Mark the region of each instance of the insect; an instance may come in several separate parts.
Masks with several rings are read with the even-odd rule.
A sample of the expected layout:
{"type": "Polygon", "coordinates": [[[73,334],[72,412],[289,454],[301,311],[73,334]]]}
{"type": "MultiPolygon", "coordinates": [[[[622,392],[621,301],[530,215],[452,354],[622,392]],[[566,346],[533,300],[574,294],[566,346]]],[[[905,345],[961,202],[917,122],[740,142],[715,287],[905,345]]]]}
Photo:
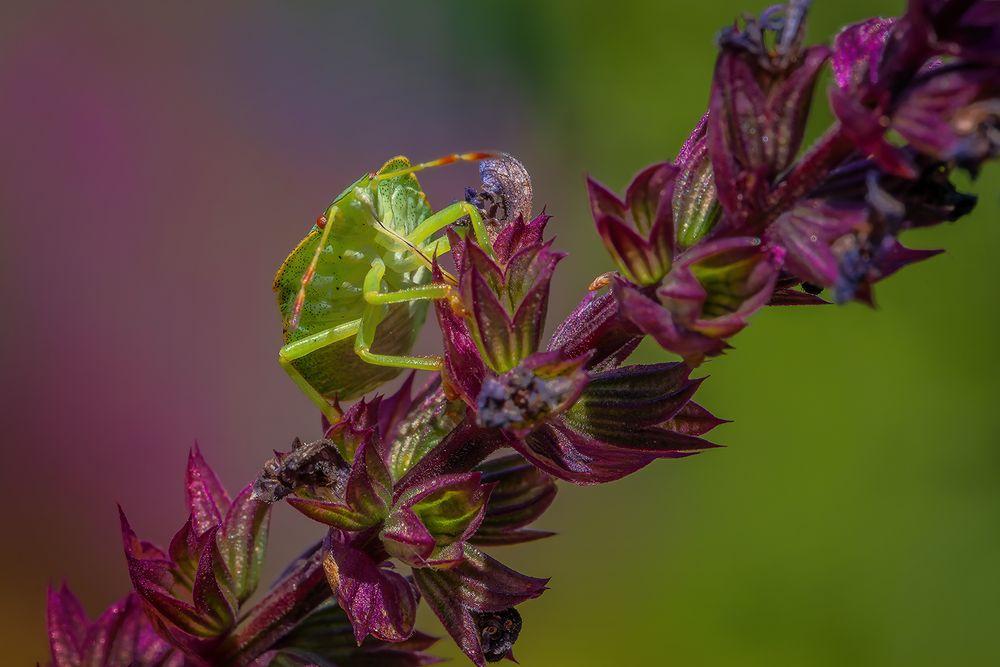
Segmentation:
{"type": "Polygon", "coordinates": [[[377,172],[364,175],[339,194],[278,270],[273,283],[283,322],[284,345],[279,352],[279,363],[303,392],[315,403],[332,423],[338,420],[341,412],[329,401],[356,399],[397,375],[403,369],[440,370],[442,358],[410,354],[417,333],[423,322],[431,300],[453,298],[454,278],[446,274],[444,283],[431,281],[431,259],[450,251],[448,237],[434,234],[467,215],[470,222],[458,232],[472,231],[480,245],[492,255],[492,246],[480,213],[474,205],[461,200],[433,214],[414,172],[459,161],[478,161],[493,157],[488,153],[464,153],[412,165],[406,157],[392,158],[377,172]]]}

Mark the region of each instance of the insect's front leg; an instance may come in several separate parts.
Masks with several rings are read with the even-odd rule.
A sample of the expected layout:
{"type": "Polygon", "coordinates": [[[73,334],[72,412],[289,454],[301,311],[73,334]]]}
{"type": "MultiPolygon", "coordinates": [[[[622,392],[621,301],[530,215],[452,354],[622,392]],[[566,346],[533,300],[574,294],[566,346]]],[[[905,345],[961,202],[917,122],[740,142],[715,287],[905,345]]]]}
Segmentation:
{"type": "Polygon", "coordinates": [[[376,330],[378,326],[384,318],[385,312],[385,305],[368,305],[361,319],[361,324],[355,340],[354,351],[365,362],[374,365],[432,371],[440,371],[443,367],[443,358],[435,355],[424,356],[414,355],[392,355],[372,352],[371,348],[374,342],[376,330]]]}
{"type": "Polygon", "coordinates": [[[435,233],[467,215],[470,219],[473,234],[480,246],[492,257],[494,254],[491,241],[479,210],[464,200],[450,205],[428,217],[407,236],[407,240],[415,245],[419,246],[435,233]]]}
{"type": "Polygon", "coordinates": [[[372,263],[372,267],[366,275],[363,285],[363,296],[366,302],[371,305],[387,305],[423,299],[444,299],[452,297],[452,287],[448,285],[435,283],[392,291],[381,291],[381,285],[386,269],[383,259],[377,258],[372,263]]]}

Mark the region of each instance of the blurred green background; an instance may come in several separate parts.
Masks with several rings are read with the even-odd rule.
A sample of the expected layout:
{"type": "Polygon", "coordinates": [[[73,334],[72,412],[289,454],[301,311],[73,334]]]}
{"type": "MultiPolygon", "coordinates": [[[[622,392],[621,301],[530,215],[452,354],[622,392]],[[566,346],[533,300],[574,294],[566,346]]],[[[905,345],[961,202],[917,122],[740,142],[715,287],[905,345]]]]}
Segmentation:
{"type": "MultiPolygon", "coordinates": [[[[706,106],[716,31],[743,11],[760,11],[762,2],[536,2],[151,4],[25,2],[0,5],[0,277],[7,289],[2,344],[5,518],[0,625],[3,664],[31,664],[46,657],[43,610],[45,584],[66,578],[93,614],[127,590],[113,502],[121,501],[142,536],[164,544],[183,520],[181,478],[186,450],[195,439],[232,488],[250,479],[271,450],[319,432],[314,412],[274,363],[281,326],[270,293],[271,273],[335,192],[394,153],[426,159],[454,150],[498,148],[520,156],[534,175],[537,208],[547,204],[558,246],[572,253],[557,276],[550,322],[568,313],[594,275],[611,268],[593,232],[583,185],[586,172],[620,191],[635,170],[672,156],[706,106]]],[[[728,356],[708,363],[699,401],[732,423],[712,433],[726,448],[683,461],[656,463],[629,479],[599,488],[565,488],[541,525],[561,535],[497,554],[529,575],[552,576],[550,592],[523,607],[525,626],[516,653],[525,667],[634,665],[739,666],[1000,664],[1000,446],[996,287],[1000,171],[994,165],[971,187],[982,199],[974,214],[954,225],[910,235],[911,245],[947,248],[949,253],[903,272],[878,288],[879,308],[771,309],[759,314],[728,356]]],[[[840,25],[872,15],[899,14],[902,0],[816,0],[810,38],[827,41],[840,25]]],[[[269,571],[275,574],[317,531],[281,507],[273,523],[269,571]]],[[[436,206],[452,200],[476,180],[474,167],[440,169],[422,179],[436,206]]],[[[820,91],[813,135],[830,120],[820,91]]],[[[665,356],[645,346],[636,357],[648,362],[665,356]]],[[[425,613],[422,627],[440,634],[436,621],[425,613]]],[[[422,343],[429,350],[436,336],[429,326],[422,343]]],[[[443,641],[441,655],[458,655],[443,641]]]]}

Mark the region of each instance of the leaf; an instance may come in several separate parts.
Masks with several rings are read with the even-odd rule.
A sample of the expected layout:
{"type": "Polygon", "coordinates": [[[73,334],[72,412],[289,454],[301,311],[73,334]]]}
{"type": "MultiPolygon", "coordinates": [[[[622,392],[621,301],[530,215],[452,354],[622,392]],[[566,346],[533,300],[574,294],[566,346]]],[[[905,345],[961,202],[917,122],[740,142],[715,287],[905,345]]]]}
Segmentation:
{"type": "Polygon", "coordinates": [[[373,640],[365,641],[359,648],[354,638],[350,622],[343,610],[335,604],[329,603],[322,606],[302,621],[275,645],[281,655],[291,655],[306,662],[271,662],[269,666],[316,664],[322,667],[418,667],[435,663],[441,660],[421,652],[434,644],[436,639],[420,632],[414,632],[409,639],[402,642],[388,643],[373,640]]]}
{"type": "Polygon", "coordinates": [[[763,139],[768,136],[768,128],[763,123],[767,101],[754,77],[751,67],[740,55],[729,50],[723,50],[716,63],[711,93],[707,138],[719,201],[731,219],[734,229],[742,227],[754,211],[761,209],[768,189],[769,168],[763,139]]]}
{"type": "Polygon", "coordinates": [[[229,509],[217,537],[220,554],[230,574],[232,592],[241,604],[255,591],[258,584],[266,550],[271,505],[251,499],[253,487],[249,484],[239,494],[229,509]]]}
{"type": "Polygon", "coordinates": [[[521,455],[514,454],[487,461],[478,468],[483,472],[482,482],[494,484],[483,520],[472,539],[476,542],[493,544],[521,542],[539,538],[552,534],[541,531],[522,531],[518,530],[538,519],[550,506],[557,492],[556,484],[551,477],[528,462],[521,455]]]}
{"type": "Polygon", "coordinates": [[[447,576],[446,571],[429,568],[420,568],[413,571],[414,580],[424,599],[462,652],[478,667],[485,667],[486,663],[479,637],[478,630],[470,610],[461,604],[454,588],[455,583],[453,579],[447,576]]]}
{"type": "Polygon", "coordinates": [[[587,187],[590,204],[593,216],[595,221],[606,214],[624,220],[626,216],[626,204],[616,194],[595,180],[588,176],[587,181],[587,187]]]}
{"type": "Polygon", "coordinates": [[[196,444],[189,453],[185,487],[186,501],[198,535],[202,534],[212,527],[221,524],[224,513],[229,509],[230,503],[229,497],[212,468],[208,466],[201,453],[199,448],[196,444]]]}
{"type": "Polygon", "coordinates": [[[358,646],[369,633],[382,640],[395,642],[405,640],[412,635],[416,612],[417,598],[411,584],[401,575],[379,567],[368,555],[339,538],[331,536],[323,566],[331,588],[335,591],[339,603],[350,619],[358,646]]]}
{"type": "Polygon", "coordinates": [[[486,373],[486,368],[476,343],[473,338],[465,321],[454,312],[445,300],[439,300],[434,304],[439,326],[442,332],[444,344],[444,362],[443,377],[453,394],[458,394],[468,405],[474,405],[486,373]]]}
{"type": "Polygon", "coordinates": [[[202,621],[214,630],[216,635],[222,635],[234,624],[237,604],[234,598],[233,584],[229,581],[230,574],[226,567],[217,538],[219,527],[214,527],[207,535],[208,539],[200,557],[192,591],[195,610],[202,621]]]}
{"type": "Polygon", "coordinates": [[[679,153],[676,162],[680,170],[675,184],[672,202],[677,245],[682,250],[691,247],[708,234],[720,217],[721,209],[719,205],[705,131],[707,124],[707,114],[701,120],[679,153]]]}
{"type": "Polygon", "coordinates": [[[400,506],[409,508],[420,520],[438,544],[448,544],[462,539],[475,530],[481,520],[492,487],[480,484],[481,475],[478,471],[461,474],[444,476],[429,480],[420,485],[409,490],[398,502],[400,506]]]}
{"type": "Polygon", "coordinates": [[[466,301],[471,304],[476,342],[485,361],[497,372],[504,372],[517,365],[516,344],[513,338],[512,326],[510,317],[483,277],[473,270],[468,275],[468,281],[471,285],[471,293],[466,301]]]}
{"type": "Polygon", "coordinates": [[[348,531],[359,531],[376,525],[380,519],[376,517],[369,516],[356,512],[345,504],[317,499],[291,496],[287,498],[288,504],[312,520],[337,528],[348,531]]]}
{"type": "Polygon", "coordinates": [[[836,84],[843,89],[862,89],[875,81],[873,64],[877,66],[879,57],[884,48],[890,29],[895,22],[895,18],[871,18],[864,21],[847,26],[838,33],[834,41],[831,64],[836,84]]]}
{"type": "Polygon", "coordinates": [[[686,435],[699,436],[704,434],[721,424],[728,423],[728,420],[720,419],[716,417],[702,406],[689,400],[673,418],[662,425],[666,429],[686,435]]]}
{"type": "Polygon", "coordinates": [[[350,475],[348,479],[346,495],[348,506],[355,512],[377,522],[384,517],[392,494],[392,480],[375,440],[378,436],[373,429],[363,438],[356,451],[350,475]]]}
{"type": "Polygon", "coordinates": [[[646,239],[620,219],[605,215],[597,220],[597,230],[605,246],[619,270],[631,281],[640,285],[649,285],[657,283],[666,272],[666,268],[646,239]]]}
{"type": "Polygon", "coordinates": [[[551,274],[551,270],[548,275],[538,281],[528,292],[519,305],[512,322],[510,335],[513,345],[511,361],[514,366],[526,357],[537,351],[540,343],[547,311],[551,274]]]}
{"type": "Polygon", "coordinates": [[[48,593],[47,617],[49,642],[54,667],[79,667],[81,660],[81,652],[89,623],[80,602],[65,584],[58,590],[53,590],[50,586],[48,593]]]}
{"type": "Polygon", "coordinates": [[[633,326],[620,317],[618,304],[613,294],[589,292],[570,315],[557,327],[548,345],[548,350],[559,350],[564,357],[575,358],[589,352],[591,356],[587,367],[606,366],[614,367],[623,362],[635,348],[642,338],[633,326]]]}
{"type": "Polygon", "coordinates": [[[627,188],[625,201],[636,230],[641,234],[648,236],[653,229],[672,218],[671,202],[674,180],[677,174],[677,169],[667,161],[646,167],[635,176],[627,188]]]}

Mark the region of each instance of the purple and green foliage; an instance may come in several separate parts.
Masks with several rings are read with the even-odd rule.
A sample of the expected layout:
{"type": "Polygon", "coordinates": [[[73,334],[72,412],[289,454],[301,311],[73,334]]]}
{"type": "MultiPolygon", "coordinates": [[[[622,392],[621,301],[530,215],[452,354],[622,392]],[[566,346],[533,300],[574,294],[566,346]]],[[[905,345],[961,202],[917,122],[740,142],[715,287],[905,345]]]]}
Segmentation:
{"type": "MultiPolygon", "coordinates": [[[[768,305],[804,305],[855,300],[872,304],[874,283],[937,252],[907,249],[899,239],[905,230],[956,220],[971,211],[977,199],[956,189],[950,178],[957,168],[974,175],[1000,152],[1000,0],[912,0],[902,18],[869,20],[844,28],[830,46],[804,44],[807,2],[793,0],[723,29],[707,110],[675,158],[641,169],[621,197],[591,178],[587,184],[594,223],[616,271],[595,279],[576,309],[543,341],[552,276],[563,256],[545,236],[549,214],[532,214],[533,191],[526,169],[508,154],[481,163],[482,185],[425,226],[430,210],[410,211],[389,242],[370,229],[372,246],[392,248],[394,268],[422,274],[417,291],[386,292],[375,258],[365,318],[386,323],[385,306],[433,299],[442,338],[442,358],[405,357],[415,333],[412,327],[378,337],[399,335],[397,355],[381,357],[365,348],[365,324],[357,335],[361,358],[433,371],[421,387],[412,373],[392,396],[368,395],[343,411],[336,400],[358,397],[331,389],[310,393],[328,418],[322,438],[274,454],[255,481],[231,498],[196,448],[189,457],[186,488],[188,518],[165,550],[139,539],[121,513],[125,553],[134,591],[92,623],[66,588],[50,593],[49,626],[54,667],[130,665],[411,666],[435,661],[423,652],[434,640],[415,629],[418,606],[424,601],[475,665],[509,658],[523,625],[520,605],[544,593],[548,580],[515,572],[484,550],[551,536],[533,526],[555,499],[558,479],[586,486],[621,479],[658,459],[687,457],[718,446],[701,437],[724,422],[693,400],[704,378],[691,376],[705,358],[724,353],[754,313],[768,305]],[[272,504],[283,501],[318,524],[316,543],[255,602],[272,504]],[[828,65],[834,74],[826,97],[836,119],[813,146],[802,148],[819,77],[828,65]],[[646,335],[681,360],[644,365],[626,363],[646,335]]],[[[303,307],[292,299],[308,292],[305,278],[285,284],[286,328],[303,307]]],[[[375,225],[389,208],[365,205],[364,189],[347,202],[375,225]]],[[[381,376],[365,372],[336,386],[381,376]]],[[[390,170],[413,187],[416,180],[390,170]]]]}

